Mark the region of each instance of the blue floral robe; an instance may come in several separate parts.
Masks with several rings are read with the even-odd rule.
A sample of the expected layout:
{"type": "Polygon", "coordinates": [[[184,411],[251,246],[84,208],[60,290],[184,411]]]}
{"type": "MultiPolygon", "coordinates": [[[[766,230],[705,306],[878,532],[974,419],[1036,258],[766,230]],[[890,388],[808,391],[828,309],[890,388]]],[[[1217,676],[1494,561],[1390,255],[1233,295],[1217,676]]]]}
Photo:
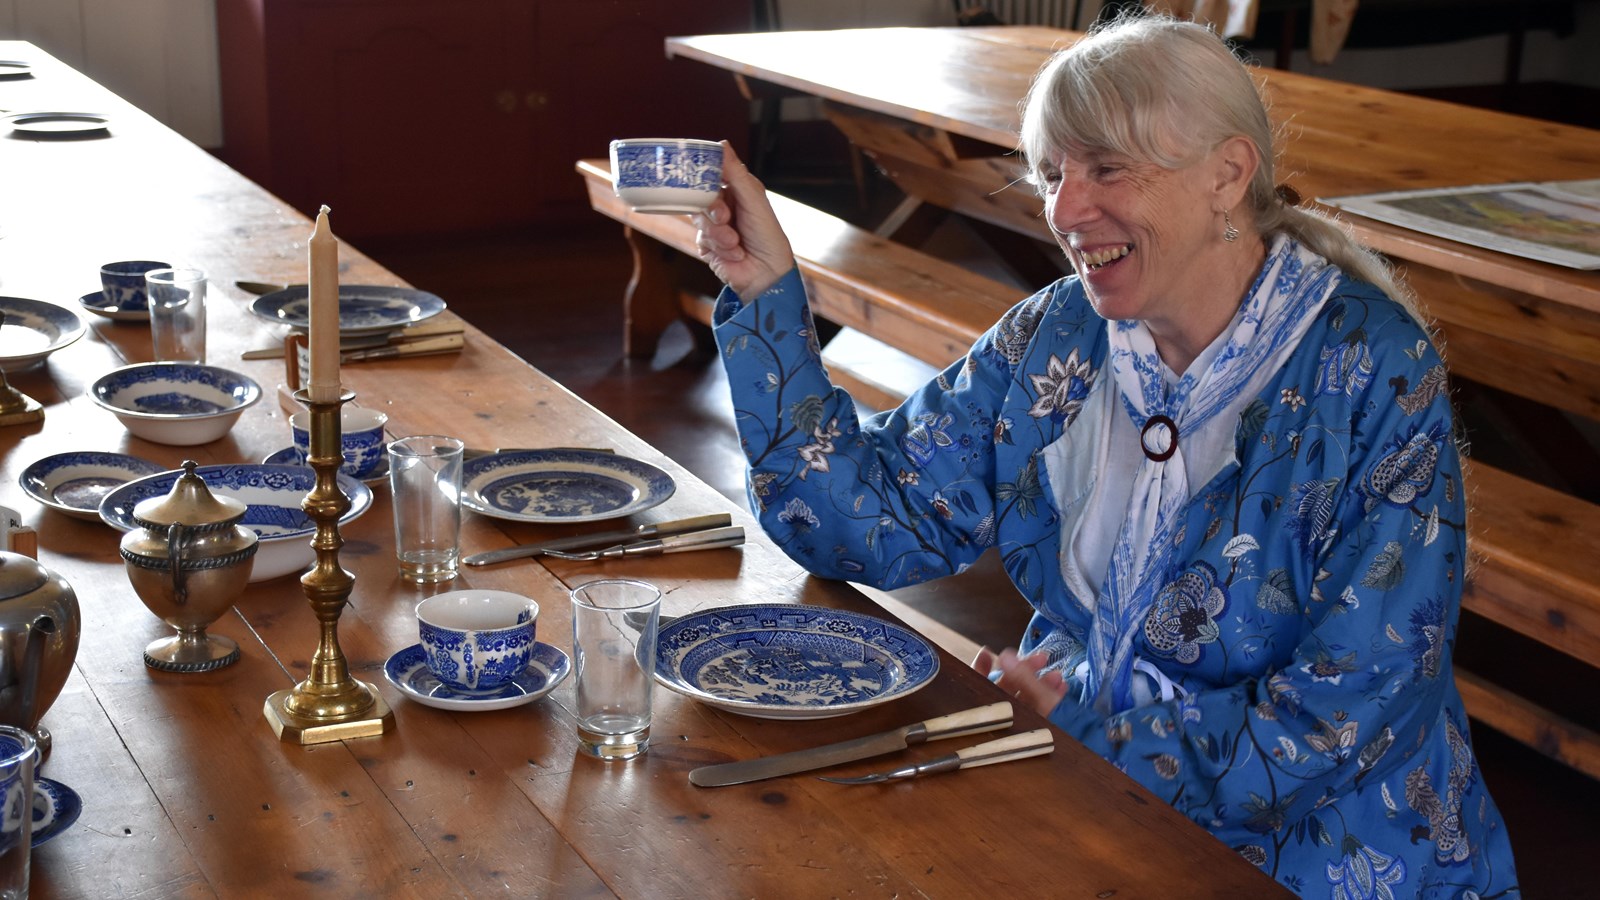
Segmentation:
{"type": "MultiPolygon", "coordinates": [[[[1451,662],[1465,560],[1465,501],[1443,363],[1416,322],[1370,284],[1341,281],[1278,377],[1250,403],[1238,421],[1234,461],[1194,491],[1176,540],[1168,581],[1135,637],[1135,649],[1188,694],[1105,717],[1070,693],[1050,719],[1292,890],[1311,897],[1497,897],[1518,893],[1505,827],[1475,761],[1451,662]]],[[[1055,485],[1040,452],[1071,430],[1092,390],[1116,389],[1106,369],[1106,329],[1075,278],[1065,278],[1014,307],[959,360],[897,409],[860,423],[849,395],[829,385],[797,272],[746,305],[727,290],[718,301],[716,334],[728,371],[741,441],[750,461],[751,501],[770,537],[813,573],[891,588],[958,572],[993,545],[1015,585],[1036,610],[1020,648],[1047,650],[1065,671],[1081,658],[1094,598],[1073,596],[1059,572],[1063,530],[1081,510],[1058,508],[1057,496],[1086,498],[1093,472],[1061,472],[1055,485]]]]}

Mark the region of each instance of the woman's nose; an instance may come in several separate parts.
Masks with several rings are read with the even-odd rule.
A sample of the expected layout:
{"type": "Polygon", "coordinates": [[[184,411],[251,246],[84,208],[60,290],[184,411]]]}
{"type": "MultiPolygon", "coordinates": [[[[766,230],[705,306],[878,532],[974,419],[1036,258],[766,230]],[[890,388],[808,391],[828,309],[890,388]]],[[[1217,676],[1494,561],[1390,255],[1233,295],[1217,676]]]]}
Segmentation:
{"type": "Polygon", "coordinates": [[[1063,183],[1055,192],[1048,197],[1046,215],[1049,226],[1057,233],[1064,234],[1079,230],[1098,215],[1097,208],[1086,191],[1080,186],[1063,183]]]}

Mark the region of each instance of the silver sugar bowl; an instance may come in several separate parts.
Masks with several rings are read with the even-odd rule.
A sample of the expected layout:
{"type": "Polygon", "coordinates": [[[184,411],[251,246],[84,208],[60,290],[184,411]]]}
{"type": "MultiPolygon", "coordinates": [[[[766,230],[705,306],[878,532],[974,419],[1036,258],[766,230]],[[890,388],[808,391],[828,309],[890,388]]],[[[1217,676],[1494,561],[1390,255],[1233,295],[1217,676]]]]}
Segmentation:
{"type": "Polygon", "coordinates": [[[145,664],[158,670],[185,673],[209,671],[230,665],[239,659],[238,645],[229,638],[207,634],[205,629],[231,607],[248,583],[258,542],[256,533],[238,524],[246,512],[246,504],[231,497],[212,495],[192,460],[182,463],[183,471],[167,496],[147,498],[134,508],[133,517],[140,528],[123,535],[119,548],[135,591],[148,608],[178,632],[149,644],[144,651],[145,664]]]}

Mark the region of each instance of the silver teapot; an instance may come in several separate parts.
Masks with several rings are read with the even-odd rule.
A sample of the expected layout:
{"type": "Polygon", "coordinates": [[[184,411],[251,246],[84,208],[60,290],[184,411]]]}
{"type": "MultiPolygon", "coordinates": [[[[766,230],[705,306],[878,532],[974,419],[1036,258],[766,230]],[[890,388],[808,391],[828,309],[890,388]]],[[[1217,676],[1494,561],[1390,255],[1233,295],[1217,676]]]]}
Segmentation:
{"type": "Polygon", "coordinates": [[[225,637],[208,635],[205,629],[232,606],[247,584],[259,540],[255,532],[238,524],[247,510],[245,503],[230,497],[212,495],[192,460],[183,462],[183,471],[166,497],[151,497],[137,504],[132,516],[141,527],[124,535],[119,548],[135,591],[149,609],[177,630],[177,634],[150,643],[143,652],[146,665],[159,670],[184,673],[208,671],[230,665],[240,657],[237,643],[225,637]]]}
{"type": "Polygon", "coordinates": [[[39,722],[61,692],[74,664],[81,631],[80,607],[72,587],[59,575],[52,572],[27,555],[0,550],[0,722],[34,732],[41,750],[41,762],[48,758],[53,740],[39,722]]]}

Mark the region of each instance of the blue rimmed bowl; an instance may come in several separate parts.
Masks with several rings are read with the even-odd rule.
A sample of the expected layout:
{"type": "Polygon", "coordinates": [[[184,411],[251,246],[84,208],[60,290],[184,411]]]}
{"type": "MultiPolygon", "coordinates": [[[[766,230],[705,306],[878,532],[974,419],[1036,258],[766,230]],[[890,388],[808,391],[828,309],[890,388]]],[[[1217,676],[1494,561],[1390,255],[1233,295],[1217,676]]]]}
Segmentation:
{"type": "Polygon", "coordinates": [[[227,434],[244,410],[261,399],[262,387],[246,375],[216,366],[181,362],[157,362],[131,365],[116,369],[96,380],[87,391],[92,400],[115,415],[131,433],[147,440],[170,445],[192,445],[210,442],[227,434]]]}
{"type": "MultiPolygon", "coordinates": [[[[259,539],[250,581],[259,582],[303,571],[314,561],[315,554],[310,542],[315,532],[315,522],[301,510],[301,503],[315,483],[315,472],[311,467],[250,464],[201,465],[195,469],[213,495],[231,497],[245,503],[247,510],[240,524],[256,532],[259,539]]],[[[107,495],[98,509],[101,520],[125,533],[139,527],[133,516],[133,509],[144,499],[168,495],[182,470],[174,470],[142,478],[119,487],[107,495]]],[[[340,472],[337,476],[338,487],[349,499],[352,507],[340,519],[341,528],[365,513],[372,503],[372,493],[366,485],[340,472]]]]}
{"type": "Polygon", "coordinates": [[[87,329],[83,321],[74,311],[49,303],[20,297],[0,297],[0,312],[4,312],[4,323],[0,330],[0,369],[8,373],[32,368],[45,360],[49,355],[81,338],[87,329]]]}
{"type": "Polygon", "coordinates": [[[721,189],[723,150],[719,143],[706,140],[662,138],[616,139],[609,145],[616,196],[638,213],[690,214],[702,211],[714,201],[721,189]]]}

